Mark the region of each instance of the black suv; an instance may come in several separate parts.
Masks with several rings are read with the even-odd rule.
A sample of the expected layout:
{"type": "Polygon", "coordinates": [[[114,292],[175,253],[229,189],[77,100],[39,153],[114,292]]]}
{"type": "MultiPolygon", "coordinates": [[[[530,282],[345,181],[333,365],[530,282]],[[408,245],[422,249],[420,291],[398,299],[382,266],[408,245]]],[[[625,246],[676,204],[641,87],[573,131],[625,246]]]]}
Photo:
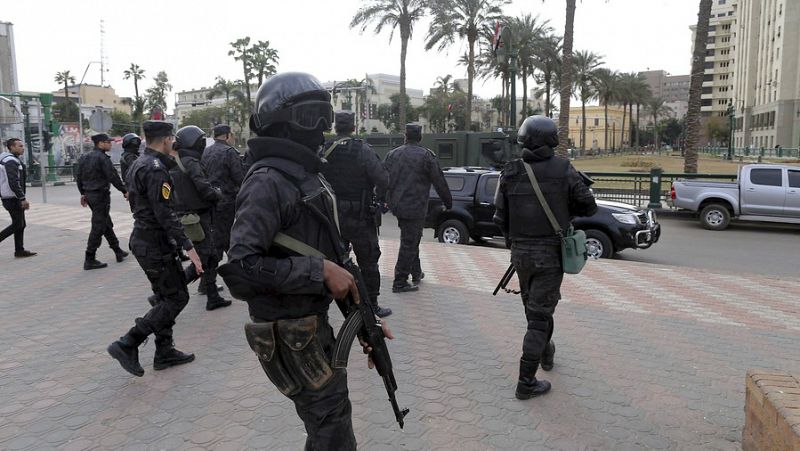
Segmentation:
{"type": "MultiPolygon", "coordinates": [[[[431,190],[425,227],[434,229],[439,242],[455,244],[467,244],[470,238],[476,241],[482,241],[484,237],[497,237],[502,236],[499,229],[492,220],[495,208],[493,202],[500,172],[483,168],[463,167],[465,168],[445,168],[443,172],[453,197],[453,209],[444,211],[440,200],[433,189],[431,190]]],[[[591,216],[574,218],[572,222],[576,229],[585,230],[590,256],[596,258],[609,258],[614,254],[628,248],[647,249],[660,238],[660,227],[652,210],[643,210],[630,204],[598,200],[598,212],[591,216]]]]}

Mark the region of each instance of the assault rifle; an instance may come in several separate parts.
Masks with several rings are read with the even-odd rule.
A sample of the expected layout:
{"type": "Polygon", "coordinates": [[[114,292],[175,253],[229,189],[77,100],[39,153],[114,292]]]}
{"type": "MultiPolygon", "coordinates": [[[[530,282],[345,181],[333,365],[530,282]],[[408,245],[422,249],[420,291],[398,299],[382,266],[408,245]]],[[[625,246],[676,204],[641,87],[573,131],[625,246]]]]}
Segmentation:
{"type": "Polygon", "coordinates": [[[492,293],[494,297],[499,291],[501,289],[508,293],[516,294],[520,294],[520,291],[506,288],[508,284],[515,273],[515,269],[512,263],[506,271],[492,293]]]}
{"type": "Polygon", "coordinates": [[[402,430],[404,423],[404,418],[409,412],[408,408],[400,409],[395,396],[397,385],[393,371],[391,360],[385,340],[385,336],[368,295],[360,269],[349,259],[341,266],[352,274],[359,291],[360,302],[356,304],[351,295],[337,304],[346,318],[338,334],[331,363],[334,368],[346,368],[353,341],[356,336],[372,348],[369,355],[378,373],[382,378],[397,422],[402,430]]]}

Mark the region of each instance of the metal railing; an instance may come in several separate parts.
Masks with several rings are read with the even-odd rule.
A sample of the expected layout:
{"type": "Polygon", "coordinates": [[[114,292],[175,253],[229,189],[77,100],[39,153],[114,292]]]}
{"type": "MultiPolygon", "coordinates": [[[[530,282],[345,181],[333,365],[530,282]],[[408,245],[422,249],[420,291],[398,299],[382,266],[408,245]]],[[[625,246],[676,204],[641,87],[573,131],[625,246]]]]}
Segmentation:
{"type": "Polygon", "coordinates": [[[592,189],[597,199],[621,202],[627,203],[642,207],[661,208],[664,202],[669,202],[672,182],[679,179],[686,179],[720,181],[736,181],[738,174],[696,174],[674,173],[662,173],[660,169],[653,169],[649,172],[621,172],[617,173],[597,172],[586,172],[594,181],[592,189]]]}
{"type": "MultiPolygon", "coordinates": [[[[784,147],[772,148],[741,147],[733,149],[733,157],[737,159],[740,158],[751,158],[755,159],[759,158],[782,159],[800,159],[800,148],[782,148],[784,147]]],[[[710,146],[697,149],[701,154],[710,155],[721,158],[726,158],[728,154],[728,147],[714,147],[710,146]]]]}

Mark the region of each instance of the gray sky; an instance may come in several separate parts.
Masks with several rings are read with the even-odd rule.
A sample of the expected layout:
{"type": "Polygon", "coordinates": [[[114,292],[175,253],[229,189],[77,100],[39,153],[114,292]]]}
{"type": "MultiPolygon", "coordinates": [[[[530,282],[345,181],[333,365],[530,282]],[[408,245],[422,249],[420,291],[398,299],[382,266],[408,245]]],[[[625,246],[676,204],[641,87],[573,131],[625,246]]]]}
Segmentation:
{"type": "MultiPolygon", "coordinates": [[[[358,0],[270,0],[262,1],[230,0],[219,2],[89,0],[65,3],[61,0],[39,0],[35,2],[4,0],[0,20],[14,23],[20,90],[48,92],[59,88],[52,78],[57,71],[70,70],[79,81],[89,61],[100,60],[100,20],[105,19],[105,48],[109,65],[105,80],[122,96],[133,96],[133,82],[123,80],[122,71],[134,61],[147,71],[142,90],[150,86],[150,78],[161,70],[166,70],[174,89],[169,101],[174,104],[174,92],[211,85],[218,74],[230,79],[241,78],[241,65],[227,54],[230,42],[248,35],[254,40],[268,40],[280,53],[279,71],[309,71],[322,81],[362,78],[365,73],[399,74],[399,33],[389,45],[389,30],[375,37],[369,30],[362,35],[348,27],[351,18],[362,2],[358,0]]],[[[691,38],[690,25],[696,22],[697,0],[579,0],[575,23],[575,50],[587,49],[603,55],[607,67],[622,71],[633,71],[663,69],[676,75],[689,73],[691,38]]],[[[450,74],[457,78],[466,78],[466,68],[456,64],[458,57],[466,52],[466,43],[457,44],[443,53],[423,51],[428,24],[427,19],[417,24],[407,57],[407,87],[428,90],[439,76],[450,74]]],[[[505,9],[510,16],[531,13],[549,21],[559,34],[564,32],[565,0],[516,0],[505,9]]],[[[486,98],[499,94],[500,82],[477,80],[475,93],[486,98]]],[[[100,65],[91,65],[85,83],[100,84],[100,65]]]]}

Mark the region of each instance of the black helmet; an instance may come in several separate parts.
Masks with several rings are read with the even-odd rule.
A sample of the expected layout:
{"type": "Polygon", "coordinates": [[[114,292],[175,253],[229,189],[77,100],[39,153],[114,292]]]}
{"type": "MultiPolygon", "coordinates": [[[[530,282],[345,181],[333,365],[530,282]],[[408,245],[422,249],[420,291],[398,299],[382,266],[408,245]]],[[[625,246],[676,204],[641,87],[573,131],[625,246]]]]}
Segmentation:
{"type": "Polygon", "coordinates": [[[177,132],[173,148],[178,150],[181,149],[185,149],[201,151],[205,149],[206,142],[205,139],[205,132],[197,126],[191,125],[180,128],[177,132]]]}
{"type": "Polygon", "coordinates": [[[129,133],[122,137],[122,149],[138,149],[142,144],[142,139],[135,133],[129,133]]]}
{"type": "Polygon", "coordinates": [[[355,125],[355,115],[353,111],[339,111],[335,113],[335,128],[337,132],[353,132],[355,125]]]}
{"type": "Polygon", "coordinates": [[[412,123],[408,123],[405,127],[405,136],[407,141],[413,142],[417,142],[421,141],[422,135],[422,129],[421,125],[412,123]]]}
{"type": "Polygon", "coordinates": [[[261,85],[256,95],[254,112],[250,118],[250,129],[257,134],[262,135],[272,124],[287,123],[300,130],[308,131],[321,130],[329,130],[333,122],[333,110],[330,102],[331,96],[316,78],[309,74],[298,72],[289,72],[271,76],[261,85]]]}
{"type": "Polygon", "coordinates": [[[558,137],[558,128],[555,122],[546,116],[538,115],[527,117],[519,129],[517,140],[522,147],[533,150],[543,146],[555,147],[559,144],[558,137]]]}

